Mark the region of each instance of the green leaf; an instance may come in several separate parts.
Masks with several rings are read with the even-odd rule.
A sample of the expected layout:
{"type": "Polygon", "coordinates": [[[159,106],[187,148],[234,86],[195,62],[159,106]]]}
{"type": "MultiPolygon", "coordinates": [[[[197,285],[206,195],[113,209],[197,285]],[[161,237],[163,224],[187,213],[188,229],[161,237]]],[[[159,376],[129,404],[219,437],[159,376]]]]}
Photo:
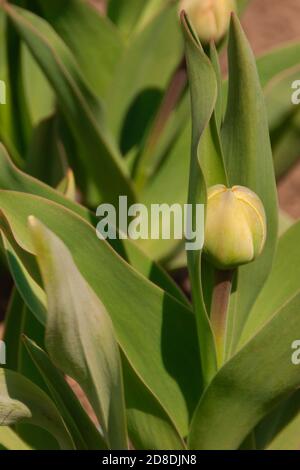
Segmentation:
{"type": "Polygon", "coordinates": [[[291,93],[292,76],[299,68],[299,63],[300,43],[297,41],[284,44],[277,47],[257,58],[257,64],[260,80],[266,95],[266,102],[268,113],[276,177],[280,177],[287,169],[289,169],[299,156],[299,114],[296,107],[291,105],[291,93]]]}
{"type": "Polygon", "coordinates": [[[299,424],[300,398],[300,392],[298,390],[286,399],[281,401],[277,407],[260,422],[255,431],[255,435],[258,449],[291,450],[296,450],[299,446],[299,435],[297,428],[299,424]]]}
{"type": "Polygon", "coordinates": [[[0,10],[0,42],[2,46],[0,49],[0,76],[5,85],[6,103],[5,105],[0,105],[0,135],[1,139],[8,147],[15,161],[22,164],[23,162],[16,149],[16,144],[14,132],[14,126],[12,110],[12,103],[11,94],[12,92],[8,75],[7,46],[7,39],[6,30],[7,24],[4,12],[0,10]]]}
{"type": "Polygon", "coordinates": [[[88,189],[87,196],[90,204],[96,206],[105,198],[105,202],[118,203],[118,194],[127,195],[130,201],[134,201],[134,195],[120,157],[103,123],[102,110],[99,102],[87,86],[70,51],[49,25],[42,19],[24,10],[5,4],[3,7],[20,35],[47,77],[56,94],[60,106],[77,142],[81,158],[89,175],[91,184],[88,189]]]}
{"type": "MultiPolygon", "coordinates": [[[[203,160],[207,146],[207,139],[203,137],[209,135],[207,131],[217,98],[217,83],[213,66],[205,54],[197,37],[188,21],[187,17],[183,15],[182,20],[185,39],[187,67],[190,87],[192,116],[192,137],[188,203],[193,205],[192,230],[200,230],[196,225],[195,210],[196,204],[206,204],[206,183],[202,168],[206,166],[203,160]]],[[[197,324],[202,366],[205,384],[209,382],[216,370],[216,357],[214,339],[204,302],[201,281],[201,250],[191,250],[187,252],[188,266],[190,275],[194,308],[197,324]]]]}
{"type": "MultiPolygon", "coordinates": [[[[30,255],[24,256],[18,245],[9,230],[9,226],[6,220],[0,216],[0,225],[2,230],[6,231],[6,236],[2,234],[2,238],[8,265],[16,286],[22,298],[29,309],[33,312],[37,319],[41,324],[45,323],[47,312],[46,297],[44,292],[40,286],[34,272],[33,274],[28,272],[28,263],[30,255]]],[[[30,258],[30,264],[32,265],[34,260],[30,258]]]]}
{"type": "Polygon", "coordinates": [[[96,450],[103,449],[108,449],[104,440],[82,407],[80,403],[67,383],[63,375],[53,364],[46,353],[32,341],[28,338],[24,337],[25,345],[32,359],[46,382],[48,387],[60,413],[63,418],[74,441],[77,450],[92,449],[96,450]]]}
{"type": "MultiPolygon", "coordinates": [[[[183,130],[175,140],[169,152],[159,170],[156,174],[148,183],[140,195],[140,201],[147,206],[150,211],[152,204],[159,204],[166,203],[170,205],[175,204],[180,204],[182,208],[186,202],[188,194],[189,168],[189,145],[191,128],[190,124],[184,127],[183,130]],[[172,185],[169,184],[172,180],[172,185]]],[[[164,260],[169,258],[184,243],[180,240],[173,239],[165,240],[161,238],[157,240],[151,239],[138,241],[141,248],[153,258],[159,260],[164,260]]]]}
{"type": "MultiPolygon", "coordinates": [[[[0,188],[15,191],[37,195],[55,202],[69,209],[91,224],[95,226],[98,222],[94,214],[84,207],[64,197],[58,192],[39,181],[20,171],[10,160],[3,146],[0,143],[0,188]]],[[[114,250],[143,275],[158,285],[189,307],[189,302],[181,291],[169,276],[165,272],[161,267],[144,254],[132,240],[122,240],[119,239],[110,241],[114,250]]]]}
{"type": "Polygon", "coordinates": [[[26,151],[32,129],[32,123],[31,123],[23,85],[23,79],[22,54],[21,41],[11,22],[7,20],[6,33],[7,61],[8,80],[10,85],[11,94],[10,97],[12,105],[12,111],[11,115],[13,131],[13,141],[18,151],[22,155],[24,155],[26,151]]]}
{"type": "Polygon", "coordinates": [[[48,314],[46,328],[46,346],[52,360],[60,369],[73,378],[79,383],[89,398],[103,428],[106,439],[110,448],[117,449],[127,449],[127,442],[124,399],[121,367],[118,347],[114,337],[113,326],[104,306],[97,297],[78,271],[70,253],[60,239],[38,221],[32,217],[30,223],[34,248],[36,252],[46,290],[48,302],[48,314]],[[59,351],[56,344],[60,344],[59,351]]]}
{"type": "Polygon", "coordinates": [[[31,450],[31,447],[26,444],[18,435],[17,433],[7,426],[0,426],[0,449],[2,445],[6,450],[31,450]]]}
{"type": "Polygon", "coordinates": [[[65,171],[66,161],[66,156],[61,142],[58,135],[57,126],[57,119],[56,115],[52,115],[42,120],[33,131],[26,158],[26,172],[51,186],[56,186],[63,176],[65,171]]]}
{"type": "Polygon", "coordinates": [[[44,392],[31,382],[20,374],[6,369],[0,369],[0,418],[1,426],[8,426],[23,422],[29,422],[35,425],[43,428],[50,432],[58,441],[62,449],[74,449],[72,440],[54,404],[44,392]]]}
{"type": "Polygon", "coordinates": [[[283,399],[287,397],[300,386],[299,368],[292,364],[291,359],[292,350],[291,346],[295,339],[295,332],[300,331],[300,319],[299,315],[300,301],[300,294],[284,305],[268,323],[234,356],[220,370],[205,392],[200,402],[193,418],[189,439],[189,448],[194,449],[217,450],[226,449],[238,449],[242,442],[260,421],[283,399]]]}
{"type": "Polygon", "coordinates": [[[300,145],[300,114],[299,109],[294,109],[286,118],[279,129],[275,130],[271,137],[272,137],[274,164],[276,175],[278,179],[284,175],[299,159],[300,145]]]}
{"type": "Polygon", "coordinates": [[[124,36],[126,37],[130,36],[138,30],[142,29],[153,16],[156,13],[165,6],[164,0],[147,0],[147,2],[142,2],[139,0],[109,0],[108,5],[108,14],[111,19],[118,27],[124,36]]]}
{"type": "Polygon", "coordinates": [[[16,289],[14,288],[12,292],[7,310],[5,316],[5,322],[3,339],[6,345],[10,352],[7,356],[6,361],[6,367],[9,369],[16,370],[17,371],[19,367],[19,362],[21,346],[20,341],[20,336],[22,332],[24,321],[24,304],[22,298],[16,289]]]}
{"type": "Polygon", "coordinates": [[[144,382],[138,377],[123,354],[124,385],[127,411],[128,427],[129,437],[135,449],[149,449],[166,450],[173,449],[182,450],[186,448],[185,444],[170,418],[160,403],[144,382]]]}
{"type": "Polygon", "coordinates": [[[106,90],[109,85],[118,63],[121,58],[124,48],[122,38],[118,31],[106,17],[100,15],[98,11],[87,2],[83,0],[66,0],[62,3],[61,0],[36,0],[40,8],[40,13],[59,35],[70,49],[74,55],[79,66],[92,89],[97,96],[103,97],[106,90]]]}
{"type": "Polygon", "coordinates": [[[269,82],[275,80],[277,81],[280,76],[284,76],[286,71],[295,67],[298,67],[299,63],[300,45],[299,41],[295,42],[289,42],[273,49],[262,55],[257,58],[256,62],[261,84],[264,89],[267,86],[269,82]]]}
{"type": "Polygon", "coordinates": [[[249,315],[248,320],[245,325],[240,341],[240,345],[242,344],[258,331],[279,309],[300,293],[300,256],[299,249],[300,223],[298,222],[291,227],[280,239],[272,270],[270,275],[255,303],[249,315]]]}
{"type": "Polygon", "coordinates": [[[186,435],[190,416],[198,400],[201,385],[200,368],[194,318],[189,309],[176,299],[147,280],[120,258],[105,241],[97,239],[94,228],[72,212],[54,203],[35,196],[19,193],[0,191],[0,204],[18,243],[26,250],[32,253],[34,251],[27,227],[27,218],[32,214],[50,228],[63,241],[70,251],[79,270],[85,279],[101,300],[112,319],[119,344],[135,370],[161,403],[176,425],[182,436],[186,435]],[[189,368],[185,367],[188,362],[189,368]]]}
{"type": "Polygon", "coordinates": [[[267,241],[262,255],[254,262],[239,269],[236,291],[232,294],[231,307],[229,317],[228,342],[232,341],[232,348],[234,349],[250,309],[270,272],[277,241],[277,197],[267,119],[263,95],[260,85],[254,58],[249,45],[237,18],[233,15],[231,25],[229,43],[229,92],[227,109],[224,124],[222,130],[222,142],[224,151],[225,163],[230,186],[237,185],[246,186],[258,194],[264,205],[267,218],[267,241]]]}
{"type": "Polygon", "coordinates": [[[54,112],[55,102],[54,94],[45,76],[33,58],[24,42],[21,46],[21,61],[23,81],[24,95],[25,98],[29,116],[33,126],[37,125],[42,120],[54,112]],[[33,83],[34,85],[34,91],[33,88],[33,83]]]}
{"type": "Polygon", "coordinates": [[[107,101],[109,105],[107,109],[108,122],[124,154],[135,147],[139,148],[153,116],[160,102],[162,94],[172,75],[182,58],[183,48],[179,25],[179,21],[175,11],[177,7],[168,4],[145,28],[135,35],[133,40],[129,45],[118,67],[107,94],[107,101]]]}

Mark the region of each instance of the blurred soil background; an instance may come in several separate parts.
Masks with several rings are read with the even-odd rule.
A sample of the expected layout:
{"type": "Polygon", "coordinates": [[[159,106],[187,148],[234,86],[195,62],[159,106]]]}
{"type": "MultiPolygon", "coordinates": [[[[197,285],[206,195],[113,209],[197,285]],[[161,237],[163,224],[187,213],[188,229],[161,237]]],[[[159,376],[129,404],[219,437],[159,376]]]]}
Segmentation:
{"type": "MultiPolygon", "coordinates": [[[[287,41],[298,39],[300,40],[300,0],[252,0],[243,17],[243,24],[248,37],[255,53],[257,55],[275,46],[287,41]]],[[[278,188],[280,206],[293,218],[300,218],[300,160],[292,169],[289,173],[284,176],[279,183],[278,188]]],[[[103,13],[105,13],[105,8],[106,0],[87,0],[98,8],[103,13]]],[[[10,287],[5,285],[1,279],[1,284],[2,292],[8,291],[10,287]]],[[[0,322],[0,339],[1,337],[2,327],[0,322]]],[[[0,299],[0,305],[3,298],[3,294],[0,299]]]]}

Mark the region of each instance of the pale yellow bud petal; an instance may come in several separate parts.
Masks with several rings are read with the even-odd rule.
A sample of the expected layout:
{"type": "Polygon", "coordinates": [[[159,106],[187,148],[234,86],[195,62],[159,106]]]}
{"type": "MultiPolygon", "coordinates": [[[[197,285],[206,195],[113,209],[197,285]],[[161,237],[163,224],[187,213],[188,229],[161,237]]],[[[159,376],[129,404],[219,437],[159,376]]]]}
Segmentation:
{"type": "Polygon", "coordinates": [[[181,0],[179,7],[180,11],[184,9],[191,21],[200,39],[204,44],[212,40],[219,41],[224,36],[228,30],[231,12],[236,11],[236,5],[235,0],[181,0]]]}
{"type": "Polygon", "coordinates": [[[231,188],[227,188],[223,185],[218,185],[211,187],[208,191],[208,195],[205,230],[205,239],[204,250],[209,259],[218,269],[230,269],[243,264],[249,263],[258,257],[262,253],[266,238],[266,218],[264,208],[262,202],[256,194],[248,188],[241,186],[235,186],[231,188]]]}

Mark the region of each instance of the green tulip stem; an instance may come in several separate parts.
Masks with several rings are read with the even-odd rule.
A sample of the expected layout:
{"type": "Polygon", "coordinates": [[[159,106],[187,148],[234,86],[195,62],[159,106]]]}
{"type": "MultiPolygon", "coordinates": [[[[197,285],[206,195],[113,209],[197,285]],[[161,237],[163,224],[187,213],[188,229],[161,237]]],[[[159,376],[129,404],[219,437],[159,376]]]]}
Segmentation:
{"type": "Polygon", "coordinates": [[[221,367],[224,361],[225,351],[225,343],[227,319],[227,315],[232,285],[234,270],[215,270],[215,281],[212,298],[210,318],[212,327],[215,337],[218,367],[221,367]]]}

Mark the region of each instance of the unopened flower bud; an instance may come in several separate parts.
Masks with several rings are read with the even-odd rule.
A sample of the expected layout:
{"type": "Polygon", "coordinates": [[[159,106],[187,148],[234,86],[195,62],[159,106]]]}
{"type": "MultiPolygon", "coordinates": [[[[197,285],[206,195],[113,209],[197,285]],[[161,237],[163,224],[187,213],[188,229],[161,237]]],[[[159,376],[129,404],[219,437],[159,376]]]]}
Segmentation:
{"type": "Polygon", "coordinates": [[[242,186],[234,186],[231,188],[227,188],[223,185],[215,185],[208,190],[207,210],[206,215],[204,250],[207,256],[214,266],[220,269],[231,269],[243,264],[249,263],[258,257],[262,253],[266,238],[266,217],[264,208],[260,199],[254,192],[247,188],[242,186]]]}
{"type": "Polygon", "coordinates": [[[236,7],[235,0],[181,0],[180,5],[180,11],[184,9],[191,21],[200,39],[204,43],[214,40],[217,42],[225,35],[228,30],[231,12],[236,11],[236,7]]]}

